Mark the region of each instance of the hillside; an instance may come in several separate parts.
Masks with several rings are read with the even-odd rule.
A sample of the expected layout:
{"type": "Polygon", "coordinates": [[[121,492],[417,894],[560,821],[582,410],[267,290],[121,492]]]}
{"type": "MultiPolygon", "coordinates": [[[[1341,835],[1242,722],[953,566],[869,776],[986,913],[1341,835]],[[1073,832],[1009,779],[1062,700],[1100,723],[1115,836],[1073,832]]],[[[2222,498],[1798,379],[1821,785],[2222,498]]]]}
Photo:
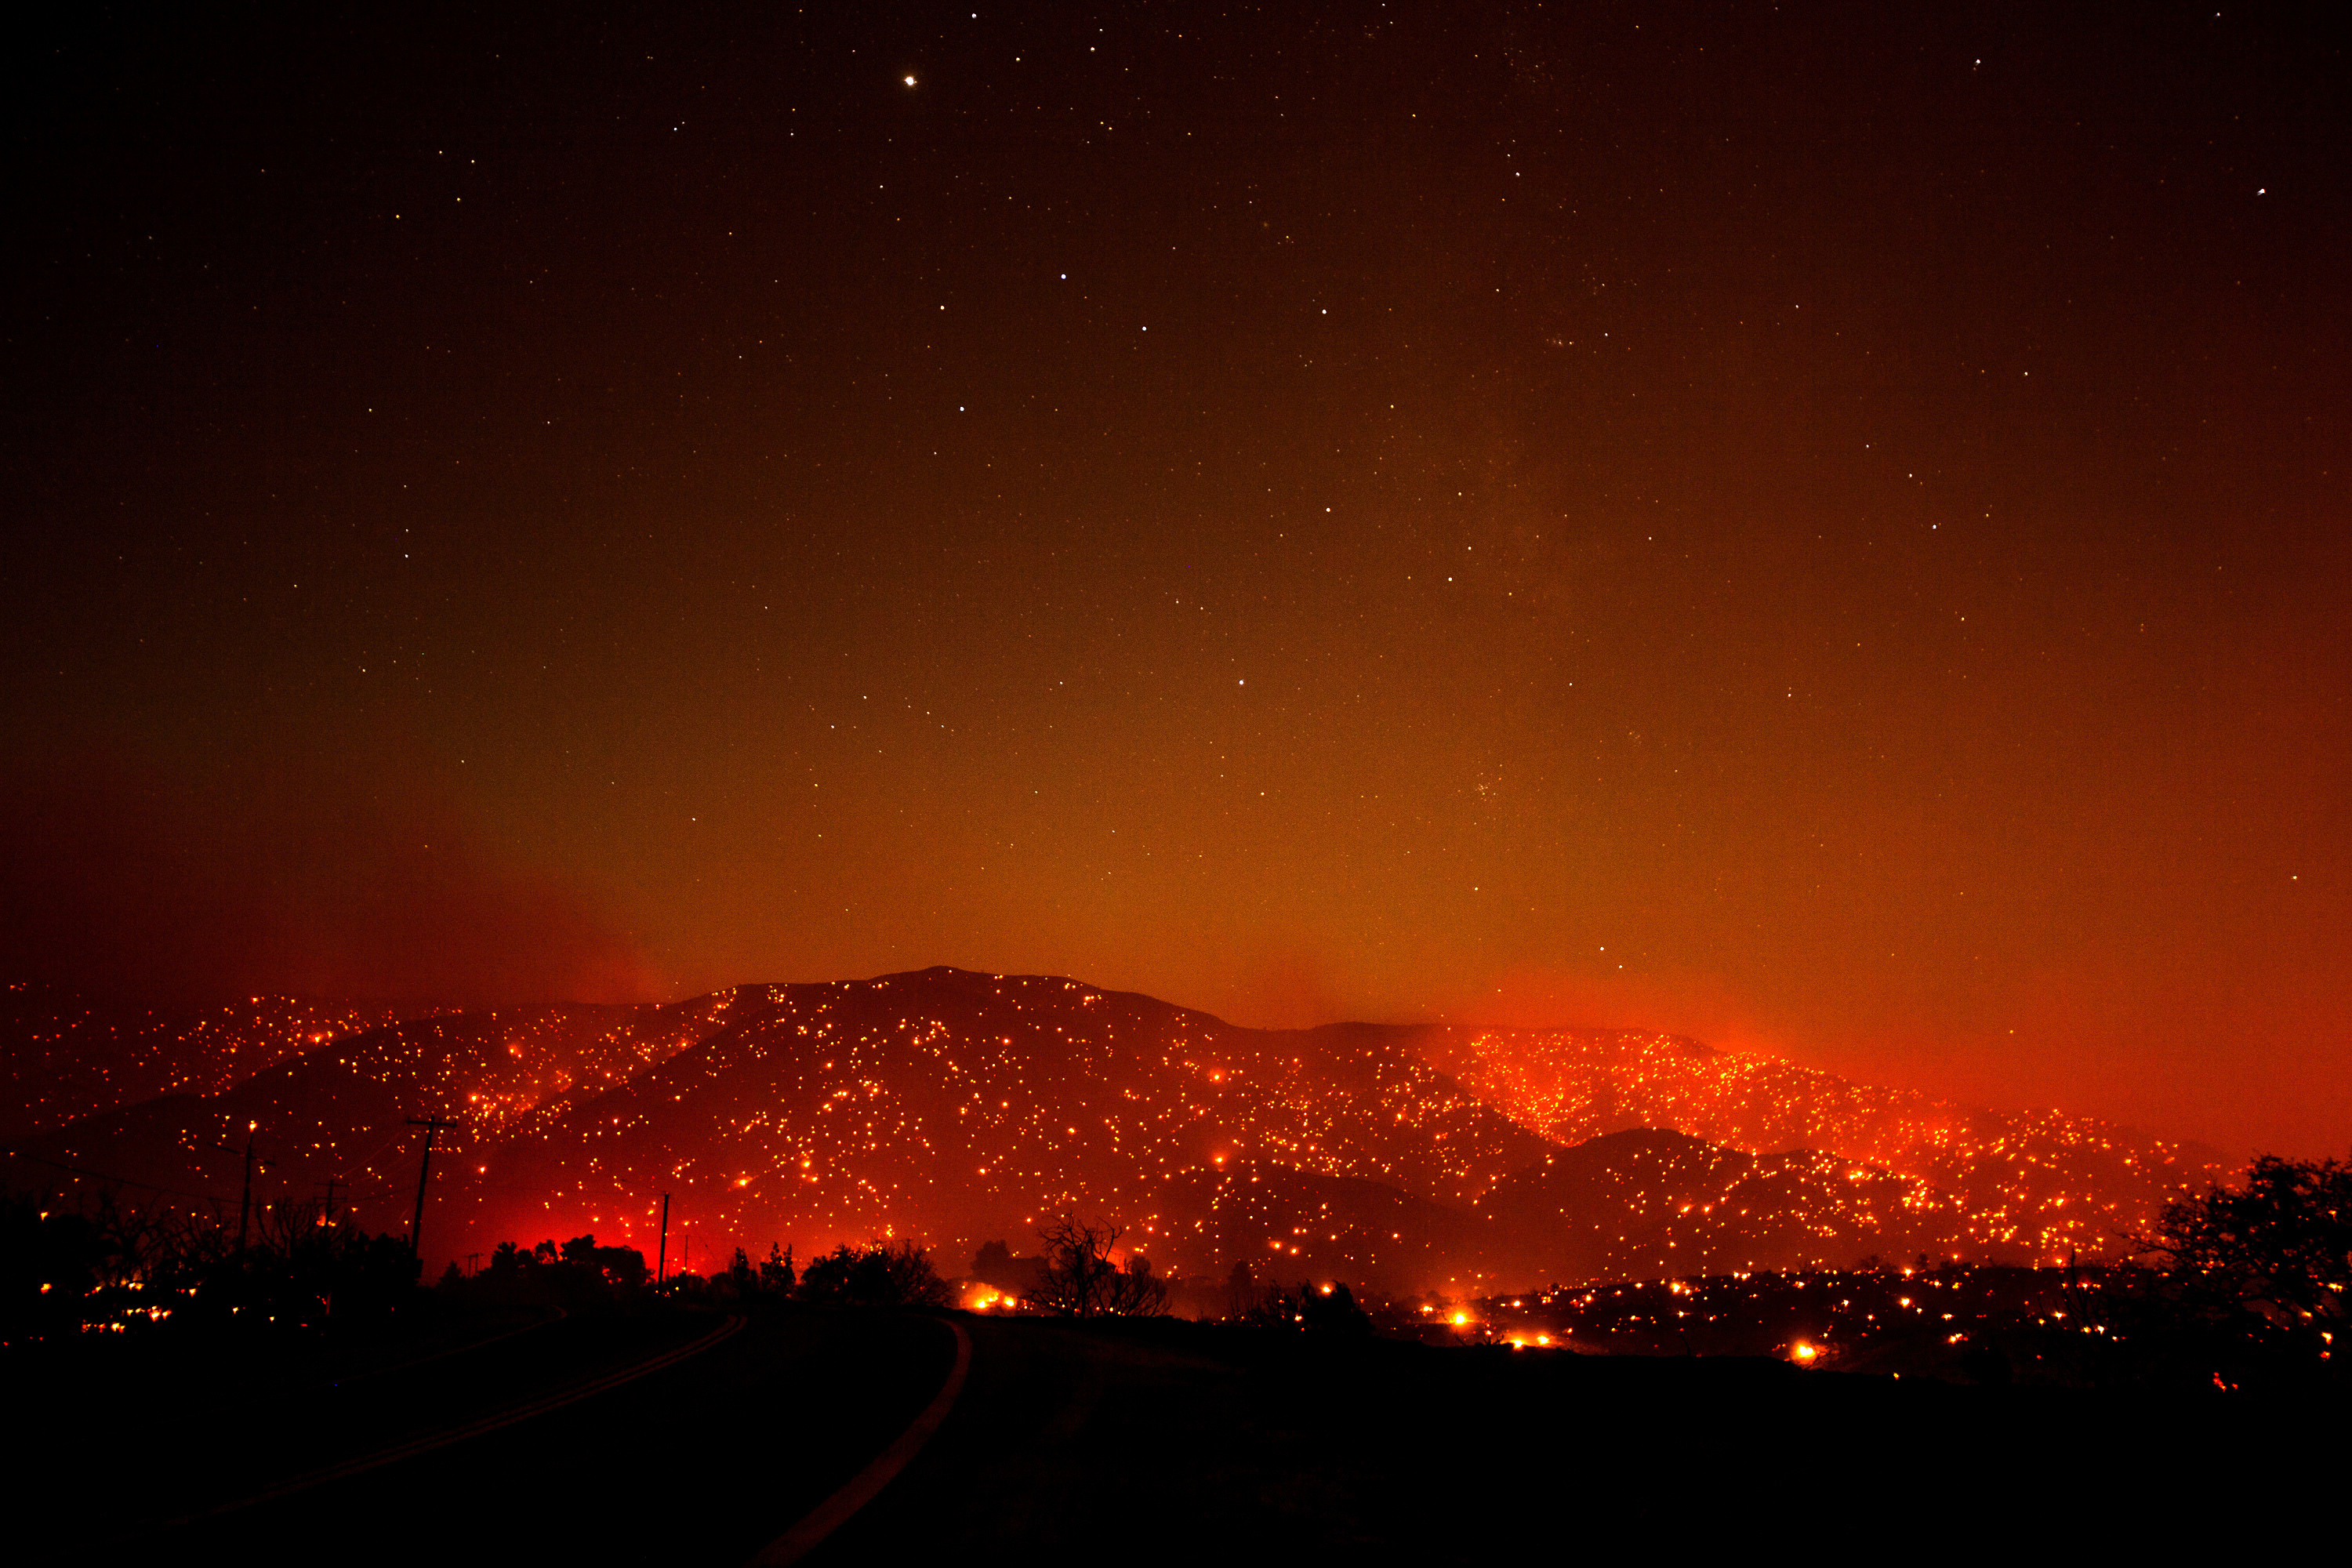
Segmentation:
{"type": "Polygon", "coordinates": [[[127,1178],[131,1200],[146,1203],[162,1192],[194,1210],[238,1204],[247,1128],[254,1126],[256,1155],[266,1163],[255,1189],[264,1202],[310,1201],[335,1181],[338,1200],[376,1228],[401,1228],[409,1212],[423,1141],[408,1118],[438,1114],[455,1124],[436,1154],[444,1189],[464,1171],[457,1157],[535,1133],[579,1098],[595,1096],[693,1043],[724,1010],[725,994],[671,1007],[566,1005],[445,1014],[333,1036],[305,1049],[279,1051],[271,1065],[212,1093],[174,1093],[83,1117],[57,1130],[9,1141],[11,1186],[68,1180],[65,1167],[127,1178]]]}
{"type": "Polygon", "coordinates": [[[1553,1152],[1487,1190],[1475,1206],[1485,1223],[1478,1250],[1499,1273],[1564,1281],[1717,1275],[1752,1270],[1845,1267],[1871,1253],[1900,1261],[1923,1253],[1938,1258],[1972,1251],[1967,1206],[1920,1180],[1811,1150],[1758,1156],[1665,1130],[1638,1129],[1605,1134],[1553,1152]]]}
{"type": "MultiPolygon", "coordinates": [[[[878,980],[741,992],[723,1027],[689,1050],[569,1112],[541,1137],[511,1144],[486,1161],[483,1221],[496,1228],[504,1194],[551,1193],[595,1223],[635,1226],[649,1193],[674,1192],[674,1214],[732,1238],[920,1234],[954,1251],[1034,1231],[1042,1217],[1070,1208],[1120,1218],[1138,1247],[1189,1270],[1215,1266],[1234,1210],[1208,1201],[1242,1165],[1377,1187],[1391,1196],[1455,1208],[1549,1145],[1382,1038],[1340,1028],[1277,1034],[1236,1029],[1205,1015],[1052,977],[993,977],[936,970],[878,980]]],[[[1309,1228],[1326,1197],[1287,1177],[1254,1196],[1254,1222],[1309,1228]]]]}
{"type": "Polygon", "coordinates": [[[329,1037],[210,1093],[172,1095],[93,1114],[10,1144],[11,1184],[96,1184],[83,1171],[148,1184],[146,1201],[235,1212],[250,1122],[265,1203],[335,1196],[380,1229],[405,1226],[423,1142],[410,1117],[443,1116],[427,1223],[428,1253],[461,1258],[506,1239],[582,1234],[652,1248],[661,1196],[671,1194],[672,1255],[700,1265],[717,1249],[911,1235],[958,1266],[988,1238],[1024,1245],[1044,1218],[1066,1211],[1111,1219],[1163,1270],[1219,1278],[1234,1263],[1371,1281],[1391,1291],[1850,1261],[1867,1253],[2042,1258],[2063,1244],[2095,1247],[2180,1181],[2185,1155],[2080,1119],[1969,1112],[1664,1037],[1344,1026],[1257,1032],[1156,1000],[1063,979],[932,970],[847,983],[743,987],[667,1006],[551,1006],[443,1015],[329,1037]]]}
{"type": "Polygon", "coordinates": [[[265,996],[244,997],[202,1008],[110,1004],[53,986],[16,981],[0,994],[0,1138],[13,1138],[163,1095],[217,1093],[332,1038],[443,1010],[423,1005],[265,996]]]}
{"type": "Polygon", "coordinates": [[[2157,1140],[2094,1119],[2045,1110],[2007,1112],[1950,1106],[1914,1091],[1861,1085],[1770,1057],[1724,1052],[1685,1037],[1633,1031],[1435,1029],[1416,1036],[1417,1053],[1529,1129],[1568,1145],[1628,1128],[1663,1128],[1757,1155],[1808,1149],[1910,1177],[1964,1202],[1967,1219],[1957,1243],[1975,1249],[2011,1248],[2032,1258],[2104,1250],[2180,1191],[2222,1178],[2222,1157],[2210,1148],[2157,1140]]]}

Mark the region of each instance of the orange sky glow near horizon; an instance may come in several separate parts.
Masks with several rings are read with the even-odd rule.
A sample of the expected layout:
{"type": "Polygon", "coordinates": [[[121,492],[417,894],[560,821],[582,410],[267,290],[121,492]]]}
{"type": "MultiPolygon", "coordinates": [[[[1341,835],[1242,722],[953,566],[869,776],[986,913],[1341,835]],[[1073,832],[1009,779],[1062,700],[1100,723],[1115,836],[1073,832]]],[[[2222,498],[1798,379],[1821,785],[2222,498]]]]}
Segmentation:
{"type": "Polygon", "coordinates": [[[1260,1025],[1409,1019],[1659,1028],[1972,1103],[2056,1106],[2245,1153],[2352,1152],[2352,736],[2345,86],[2287,22],[2168,13],[2128,29],[2034,12],[1396,17],[1371,6],[1241,22],[1137,14],[1078,46],[1041,18],[924,13],[534,29],[488,17],[433,40],[288,30],[63,42],[16,107],[30,149],[11,316],[21,416],[4,439],[22,550],[4,578],[7,951],[17,973],[121,993],[647,999],[930,966],[1068,974],[1260,1025]]]}

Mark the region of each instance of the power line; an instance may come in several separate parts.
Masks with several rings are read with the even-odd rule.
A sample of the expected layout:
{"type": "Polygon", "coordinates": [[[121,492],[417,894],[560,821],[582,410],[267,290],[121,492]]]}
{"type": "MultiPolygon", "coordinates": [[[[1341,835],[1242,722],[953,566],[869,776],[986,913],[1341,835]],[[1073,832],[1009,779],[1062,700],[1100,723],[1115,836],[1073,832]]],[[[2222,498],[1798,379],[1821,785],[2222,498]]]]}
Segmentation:
{"type": "MultiPolygon", "coordinates": [[[[164,1194],[196,1199],[221,1205],[236,1201],[220,1194],[185,1190],[70,1164],[16,1151],[7,1151],[8,1159],[22,1159],[76,1175],[164,1194]]],[[[399,1190],[386,1184],[363,1191],[347,1190],[342,1196],[346,1205],[392,1195],[399,1190]]],[[[264,1168],[281,1162],[264,1161],[257,1163],[264,1168]]],[[[339,1177],[334,1182],[339,1187],[347,1184],[339,1177]]]]}
{"type": "Polygon", "coordinates": [[[379,1157],[394,1147],[405,1135],[395,1129],[383,1142],[364,1155],[344,1163],[343,1169],[366,1169],[379,1157]]]}
{"type": "Polygon", "coordinates": [[[71,1173],[165,1194],[192,1198],[224,1205],[231,1200],[217,1194],[192,1192],[84,1168],[11,1151],[8,1157],[25,1159],[71,1173]]]}

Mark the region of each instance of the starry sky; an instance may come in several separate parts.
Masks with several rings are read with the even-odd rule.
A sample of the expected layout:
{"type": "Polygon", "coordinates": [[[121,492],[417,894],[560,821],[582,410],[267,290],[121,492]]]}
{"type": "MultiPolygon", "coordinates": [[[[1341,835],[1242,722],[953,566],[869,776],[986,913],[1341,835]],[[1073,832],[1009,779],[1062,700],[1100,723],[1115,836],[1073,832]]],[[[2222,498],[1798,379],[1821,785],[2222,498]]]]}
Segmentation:
{"type": "Polygon", "coordinates": [[[2347,59],[2298,13],[2169,6],[1370,5],[287,9],[49,16],[11,49],[1,648],[9,967],[100,993],[641,998],[947,963],[1075,974],[1267,1025],[1359,1016],[1662,1026],[1930,1092],[2106,1115],[2239,1152],[2344,1152],[2352,1104],[2347,585],[2347,59]]]}

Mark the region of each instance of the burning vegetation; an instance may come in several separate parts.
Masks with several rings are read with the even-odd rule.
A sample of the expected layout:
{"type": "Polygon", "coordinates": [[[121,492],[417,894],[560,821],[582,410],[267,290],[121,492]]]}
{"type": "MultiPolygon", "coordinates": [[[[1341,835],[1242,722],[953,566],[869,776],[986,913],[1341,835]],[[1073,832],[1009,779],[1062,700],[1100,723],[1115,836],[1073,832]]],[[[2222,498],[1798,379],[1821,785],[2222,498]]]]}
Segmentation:
{"type": "MultiPolygon", "coordinates": [[[[647,1250],[669,1194],[679,1243],[718,1255],[789,1237],[830,1246],[910,1240],[957,1256],[1070,1213],[1118,1216],[1120,1246],[1157,1279],[1221,1280],[1241,1260],[1297,1279],[1347,1279],[1388,1299],[1438,1289],[1467,1300],[1522,1280],[1655,1279],[1845,1269],[1871,1255],[2019,1265],[2119,1258],[2165,1209],[2219,1173],[2193,1152],[2080,1118],[1967,1111],[1662,1036],[1349,1026],[1256,1032],[1160,1002],[1052,977],[985,975],[942,969],[850,983],[739,988],[678,1005],[551,1006],[436,1015],[347,1031],[292,1004],[206,1027],[206,1059],[260,1061],[259,1071],[171,1081],[209,1092],[110,1106],[10,1145],[10,1184],[70,1192],[111,1183],[194,1217],[237,1201],[243,1126],[260,1126],[255,1202],[287,1205],[334,1187],[355,1223],[397,1231],[415,1199],[424,1143],[409,1117],[444,1118],[426,1203],[429,1261],[482,1256],[515,1234],[593,1234],[647,1250]],[[294,1022],[316,1019],[299,1050],[280,1038],[294,1022]]],[[[35,1031],[18,1048],[28,1059],[112,1036],[90,1023],[35,1031]]]]}

